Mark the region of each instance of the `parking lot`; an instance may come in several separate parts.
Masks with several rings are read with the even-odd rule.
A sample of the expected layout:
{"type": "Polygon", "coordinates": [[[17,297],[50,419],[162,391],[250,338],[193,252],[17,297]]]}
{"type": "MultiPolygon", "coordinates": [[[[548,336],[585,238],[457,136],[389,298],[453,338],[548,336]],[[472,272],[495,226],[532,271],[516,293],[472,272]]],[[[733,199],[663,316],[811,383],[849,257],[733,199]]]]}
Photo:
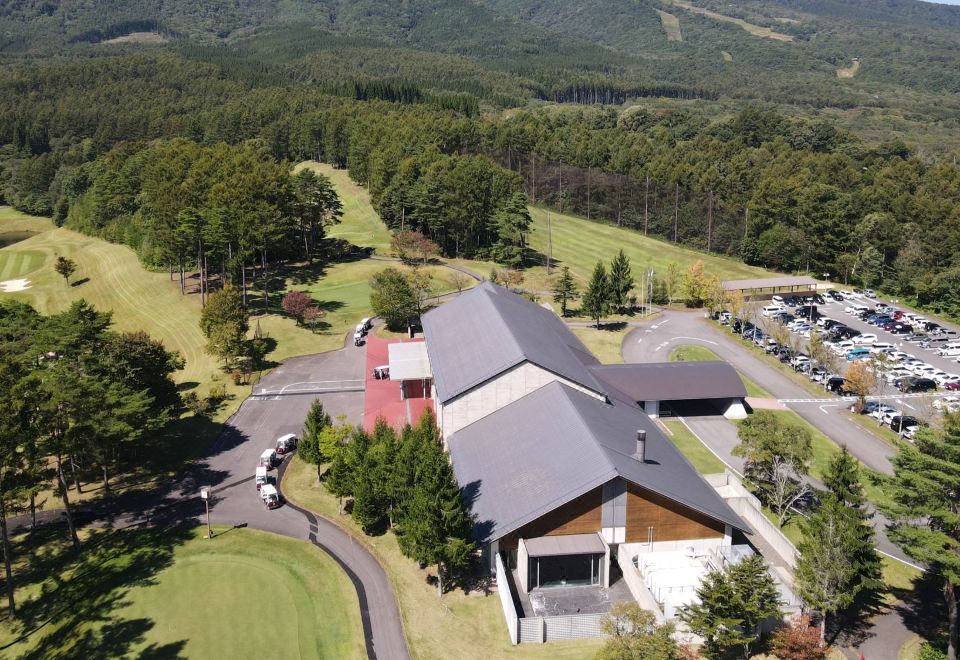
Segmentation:
{"type": "Polygon", "coordinates": [[[943,410],[960,410],[960,398],[952,391],[960,388],[960,367],[953,356],[941,354],[959,352],[938,350],[958,342],[955,328],[922,317],[912,311],[874,297],[852,292],[834,292],[833,296],[823,293],[815,299],[786,298],[752,304],[742,315],[746,322],[743,326],[735,319],[724,317],[721,322],[729,322],[734,329],[813,380],[824,385],[825,393],[850,394],[856,389],[844,377],[851,364],[864,359],[878,378],[872,392],[869,412],[895,430],[911,438],[921,423],[929,423],[943,410]],[[810,333],[819,335],[829,350],[820,360],[810,354],[810,333]]]}

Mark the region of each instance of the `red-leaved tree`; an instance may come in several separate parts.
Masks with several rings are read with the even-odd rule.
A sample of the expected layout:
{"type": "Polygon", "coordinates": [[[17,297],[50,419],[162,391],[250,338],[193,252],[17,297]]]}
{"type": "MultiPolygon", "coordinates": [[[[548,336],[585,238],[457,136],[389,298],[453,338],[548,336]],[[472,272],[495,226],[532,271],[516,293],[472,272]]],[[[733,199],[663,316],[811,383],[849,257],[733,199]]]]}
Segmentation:
{"type": "Polygon", "coordinates": [[[775,632],[770,641],[770,649],[777,658],[789,658],[793,660],[827,660],[829,648],[821,643],[819,628],[811,625],[809,617],[805,616],[800,616],[793,619],[775,632]]]}
{"type": "Polygon", "coordinates": [[[284,296],[282,300],[282,308],[287,314],[296,318],[298,325],[303,319],[304,312],[315,303],[307,293],[300,291],[292,291],[284,296]]]}

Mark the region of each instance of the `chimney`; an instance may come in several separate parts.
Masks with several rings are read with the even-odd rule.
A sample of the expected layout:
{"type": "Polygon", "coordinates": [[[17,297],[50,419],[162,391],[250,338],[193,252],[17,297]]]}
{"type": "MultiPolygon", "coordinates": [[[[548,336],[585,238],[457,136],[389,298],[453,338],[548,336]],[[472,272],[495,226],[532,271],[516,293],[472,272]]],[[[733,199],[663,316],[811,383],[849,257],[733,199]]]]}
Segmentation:
{"type": "Polygon", "coordinates": [[[639,462],[644,463],[645,461],[646,437],[646,430],[637,430],[636,448],[635,457],[639,462]]]}

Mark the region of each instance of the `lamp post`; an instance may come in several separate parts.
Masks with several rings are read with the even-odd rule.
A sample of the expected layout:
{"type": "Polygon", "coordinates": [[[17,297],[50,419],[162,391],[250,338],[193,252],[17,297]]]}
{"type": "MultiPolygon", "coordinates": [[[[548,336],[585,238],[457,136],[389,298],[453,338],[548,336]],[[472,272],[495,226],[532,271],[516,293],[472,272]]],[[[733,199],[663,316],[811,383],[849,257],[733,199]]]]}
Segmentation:
{"type": "Polygon", "coordinates": [[[210,522],[210,518],[209,501],[210,501],[211,489],[207,487],[203,487],[200,492],[201,496],[205,504],[206,512],[206,516],[207,534],[205,538],[212,539],[212,534],[210,522]]]}

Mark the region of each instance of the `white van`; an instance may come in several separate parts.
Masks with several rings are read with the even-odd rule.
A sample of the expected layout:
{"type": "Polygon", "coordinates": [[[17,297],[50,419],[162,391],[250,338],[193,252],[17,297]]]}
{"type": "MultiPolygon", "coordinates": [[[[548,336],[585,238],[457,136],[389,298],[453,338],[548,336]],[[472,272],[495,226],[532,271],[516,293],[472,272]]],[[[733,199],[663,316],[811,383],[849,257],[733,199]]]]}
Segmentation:
{"type": "Polygon", "coordinates": [[[769,317],[782,311],[785,309],[780,305],[769,305],[762,308],[762,316],[769,317]]]}
{"type": "Polygon", "coordinates": [[[885,352],[891,350],[895,348],[892,344],[883,342],[874,342],[870,347],[871,353],[876,353],[885,352]]]}
{"type": "Polygon", "coordinates": [[[277,460],[277,455],[275,449],[267,449],[260,455],[259,466],[264,467],[268,470],[273,468],[277,460]]]}

